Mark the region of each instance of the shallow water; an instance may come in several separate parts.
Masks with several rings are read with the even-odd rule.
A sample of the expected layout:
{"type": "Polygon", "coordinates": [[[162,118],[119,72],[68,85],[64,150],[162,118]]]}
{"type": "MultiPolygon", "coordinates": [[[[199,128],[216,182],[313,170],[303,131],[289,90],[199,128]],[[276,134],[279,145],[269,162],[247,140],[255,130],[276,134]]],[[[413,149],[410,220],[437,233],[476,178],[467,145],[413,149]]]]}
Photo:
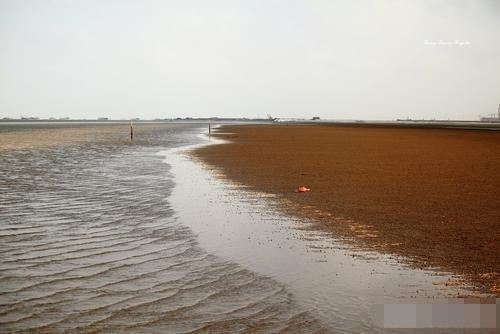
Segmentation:
{"type": "Polygon", "coordinates": [[[2,151],[0,166],[0,332],[127,332],[131,333],[230,332],[308,332],[377,331],[369,317],[368,307],[382,298],[421,295],[437,296],[450,293],[433,284],[436,273],[407,269],[392,259],[375,254],[356,253],[330,235],[300,229],[307,223],[275,213],[261,195],[247,192],[220,181],[175,148],[200,142],[198,125],[165,125],[142,132],[142,141],[131,144],[110,133],[109,139],[2,151]]]}
{"type": "Polygon", "coordinates": [[[167,200],[174,185],[168,165],[156,154],[158,150],[193,142],[196,129],[191,127],[168,128],[152,137],[149,145],[132,145],[74,144],[3,152],[1,165],[0,226],[0,328],[2,332],[53,332],[57,331],[80,332],[100,331],[109,332],[183,332],[213,330],[241,330],[250,328],[277,331],[288,327],[313,329],[321,327],[294,305],[293,299],[282,284],[208,253],[200,247],[193,232],[175,217],[173,208],[167,200]]]}

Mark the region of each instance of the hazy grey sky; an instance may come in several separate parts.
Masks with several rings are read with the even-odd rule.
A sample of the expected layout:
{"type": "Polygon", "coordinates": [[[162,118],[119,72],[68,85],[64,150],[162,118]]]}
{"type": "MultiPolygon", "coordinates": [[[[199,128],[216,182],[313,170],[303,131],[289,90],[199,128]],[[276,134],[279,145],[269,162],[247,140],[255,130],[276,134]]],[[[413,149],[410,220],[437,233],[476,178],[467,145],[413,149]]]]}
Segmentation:
{"type": "Polygon", "coordinates": [[[163,118],[193,116],[248,117],[265,117],[267,113],[282,117],[319,117],[334,119],[456,118],[476,119],[478,114],[494,113],[500,101],[500,1],[490,0],[339,1],[331,0],[278,1],[274,0],[249,1],[226,0],[132,1],[122,0],[48,1],[0,0],[0,118],[22,116],[89,118],[104,116],[114,118],[163,118]]]}

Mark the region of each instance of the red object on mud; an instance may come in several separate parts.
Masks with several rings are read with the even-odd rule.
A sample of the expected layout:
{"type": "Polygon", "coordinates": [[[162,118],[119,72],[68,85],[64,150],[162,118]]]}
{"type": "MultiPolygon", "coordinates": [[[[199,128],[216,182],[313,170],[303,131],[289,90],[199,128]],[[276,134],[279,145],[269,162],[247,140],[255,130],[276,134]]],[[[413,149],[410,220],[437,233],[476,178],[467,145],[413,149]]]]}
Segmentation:
{"type": "Polygon", "coordinates": [[[309,192],[311,190],[305,186],[300,186],[294,191],[297,193],[305,192],[309,192]]]}

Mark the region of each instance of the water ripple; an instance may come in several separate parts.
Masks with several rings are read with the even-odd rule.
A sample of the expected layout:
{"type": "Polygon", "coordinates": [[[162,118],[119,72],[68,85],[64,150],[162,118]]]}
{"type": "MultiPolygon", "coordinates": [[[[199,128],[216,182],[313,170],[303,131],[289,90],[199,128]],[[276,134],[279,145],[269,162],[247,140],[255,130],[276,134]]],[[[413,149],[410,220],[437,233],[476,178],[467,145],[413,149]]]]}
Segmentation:
{"type": "Polygon", "coordinates": [[[63,332],[68,333],[114,332],[133,333],[170,332],[200,333],[205,332],[301,332],[303,328],[313,331],[320,328],[317,322],[298,308],[290,294],[277,282],[210,254],[199,247],[195,236],[190,229],[178,222],[166,199],[174,185],[166,164],[162,163],[162,157],[155,155],[157,151],[184,143],[197,128],[184,126],[180,128],[170,125],[160,130],[154,128],[145,134],[150,140],[143,145],[106,144],[102,142],[19,149],[2,152],[0,167],[0,282],[0,332],[17,333],[63,332]]]}

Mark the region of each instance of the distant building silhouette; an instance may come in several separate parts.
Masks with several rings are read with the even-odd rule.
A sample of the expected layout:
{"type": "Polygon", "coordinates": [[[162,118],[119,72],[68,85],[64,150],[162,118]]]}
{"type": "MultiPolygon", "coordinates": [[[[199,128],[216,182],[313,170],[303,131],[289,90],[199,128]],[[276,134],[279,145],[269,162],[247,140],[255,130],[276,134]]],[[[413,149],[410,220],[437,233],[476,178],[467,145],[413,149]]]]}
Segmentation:
{"type": "Polygon", "coordinates": [[[479,119],[483,122],[500,122],[500,104],[499,104],[497,112],[497,115],[493,114],[489,115],[486,117],[482,117],[479,119]]]}

